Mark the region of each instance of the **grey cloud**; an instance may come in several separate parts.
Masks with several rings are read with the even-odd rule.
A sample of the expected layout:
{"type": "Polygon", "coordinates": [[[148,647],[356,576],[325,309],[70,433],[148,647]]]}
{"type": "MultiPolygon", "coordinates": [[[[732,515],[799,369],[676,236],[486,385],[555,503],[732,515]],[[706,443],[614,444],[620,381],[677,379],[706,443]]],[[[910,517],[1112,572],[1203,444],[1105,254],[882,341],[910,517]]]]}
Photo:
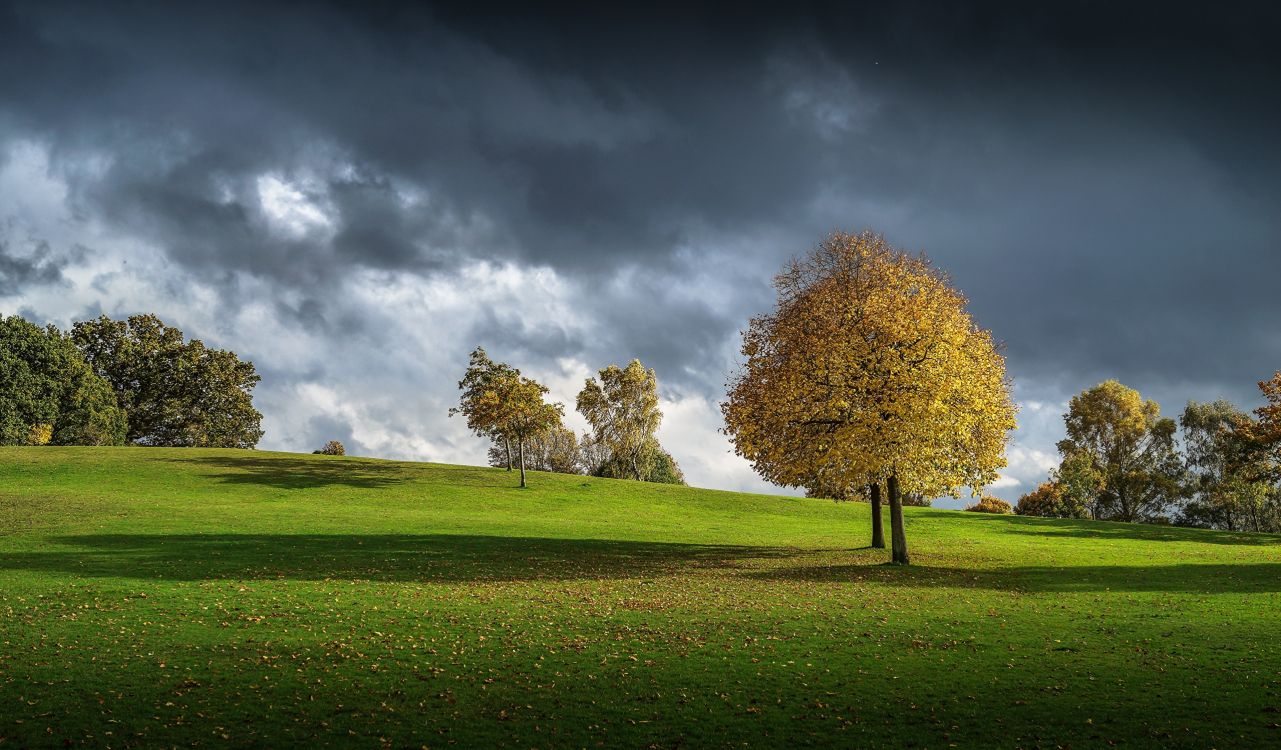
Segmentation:
{"type": "Polygon", "coordinates": [[[477,343],[498,352],[505,352],[502,356],[523,360],[532,359],[549,363],[557,358],[581,355],[588,346],[581,333],[563,324],[556,324],[543,320],[533,324],[518,312],[510,310],[500,312],[486,309],[480,319],[471,329],[471,336],[477,343]]]}
{"type": "Polygon", "coordinates": [[[25,252],[15,250],[11,241],[0,238],[0,296],[13,295],[30,286],[59,284],[63,282],[63,271],[75,257],[81,255],[83,250],[79,248],[73,249],[73,257],[55,254],[47,242],[37,241],[29,243],[31,247],[25,252]]]}
{"type": "Polygon", "coordinates": [[[322,415],[309,419],[306,426],[306,444],[316,446],[311,450],[318,450],[331,440],[337,440],[342,443],[348,455],[364,455],[365,447],[353,438],[351,426],[345,422],[330,415],[322,415]]]}

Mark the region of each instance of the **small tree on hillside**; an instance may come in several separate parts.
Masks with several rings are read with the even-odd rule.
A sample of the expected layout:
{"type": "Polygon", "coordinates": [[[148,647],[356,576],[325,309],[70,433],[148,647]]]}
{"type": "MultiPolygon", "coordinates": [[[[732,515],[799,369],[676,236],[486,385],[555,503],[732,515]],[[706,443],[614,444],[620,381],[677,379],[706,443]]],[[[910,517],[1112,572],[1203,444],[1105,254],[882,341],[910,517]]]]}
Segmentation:
{"type": "Polygon", "coordinates": [[[643,482],[657,453],[648,449],[662,418],[657,392],[657,382],[654,370],[645,368],[639,360],[633,359],[625,369],[613,364],[599,371],[600,383],[594,378],[588,378],[577,398],[577,410],[584,415],[593,428],[595,442],[609,447],[613,459],[626,467],[626,477],[643,482]]]}
{"type": "Polygon", "coordinates": [[[450,415],[463,414],[467,419],[468,427],[479,435],[502,440],[516,449],[520,470],[520,487],[527,487],[525,449],[529,441],[560,426],[564,406],[544,402],[548,389],[535,381],[522,376],[518,370],[505,364],[493,362],[480,346],[471,355],[468,368],[459,384],[462,394],[459,406],[450,410],[450,415]]]}
{"type": "Polygon", "coordinates": [[[977,502],[965,508],[965,511],[995,514],[1010,514],[1014,512],[1010,504],[1004,500],[991,496],[982,495],[977,502]]]}
{"type": "Polygon", "coordinates": [[[1138,392],[1112,379],[1074,396],[1064,418],[1068,436],[1057,444],[1066,465],[1070,459],[1080,461],[1097,478],[1099,489],[1088,505],[1090,512],[1095,519],[1138,521],[1158,518],[1172,508],[1182,491],[1182,461],[1175,448],[1175,421],[1160,416],[1160,407],[1156,402],[1143,400],[1138,392]]]}
{"type": "Polygon", "coordinates": [[[729,384],[729,398],[722,407],[734,446],[765,479],[787,486],[848,488],[885,485],[890,503],[893,560],[905,564],[909,561],[902,511],[904,493],[932,497],[988,484],[1004,464],[1004,446],[1015,415],[1002,360],[989,334],[976,326],[967,312],[965,299],[927,259],[895,250],[879,235],[868,232],[857,235],[835,233],[805,258],[794,261],[774,280],[779,299],[774,313],[753,319],[743,337],[744,364],[729,384]]]}
{"type": "Polygon", "coordinates": [[[1021,496],[1013,509],[1017,515],[1047,517],[1066,517],[1061,514],[1062,503],[1059,488],[1053,481],[1046,481],[1037,486],[1034,490],[1021,496]]]}
{"type": "Polygon", "coordinates": [[[342,442],[335,440],[330,440],[320,449],[312,452],[318,455],[341,456],[345,456],[345,447],[342,442]]]}
{"type": "Polygon", "coordinates": [[[500,433],[511,437],[518,450],[520,473],[520,487],[526,487],[525,447],[531,439],[560,427],[563,414],[563,405],[556,403],[548,403],[543,400],[549,389],[532,379],[518,376],[507,380],[496,394],[504,401],[499,410],[502,415],[499,422],[500,433]]]}
{"type": "Polygon", "coordinates": [[[469,365],[458,387],[463,392],[460,398],[460,406],[449,409],[449,417],[460,413],[466,418],[468,428],[479,436],[490,438],[502,447],[508,472],[514,469],[514,459],[511,436],[501,431],[500,424],[501,415],[494,399],[486,397],[486,393],[519,376],[519,371],[504,363],[497,363],[490,358],[482,347],[478,347],[469,355],[469,365]]]}

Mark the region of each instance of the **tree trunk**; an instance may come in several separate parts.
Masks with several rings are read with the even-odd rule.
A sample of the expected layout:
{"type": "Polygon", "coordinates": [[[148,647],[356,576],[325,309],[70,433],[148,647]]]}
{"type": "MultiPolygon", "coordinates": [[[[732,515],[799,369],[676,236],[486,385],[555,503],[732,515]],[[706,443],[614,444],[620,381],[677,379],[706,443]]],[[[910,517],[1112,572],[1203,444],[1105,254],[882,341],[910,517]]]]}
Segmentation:
{"type": "Polygon", "coordinates": [[[905,533],[900,492],[896,475],[891,475],[888,480],[888,488],[891,522],[892,548],[892,559],[894,563],[904,565],[910,564],[905,533]]]}
{"type": "Polygon", "coordinates": [[[881,495],[879,482],[870,485],[870,499],[872,519],[872,534],[871,547],[876,548],[885,549],[885,544],[883,530],[881,495]]]}
{"type": "Polygon", "coordinates": [[[523,488],[527,487],[526,480],[525,460],[524,451],[524,439],[518,439],[519,466],[520,470],[520,487],[523,488]]]}
{"type": "Polygon", "coordinates": [[[507,466],[507,471],[510,472],[513,470],[513,456],[512,454],[510,437],[504,436],[504,443],[506,452],[507,466]]]}

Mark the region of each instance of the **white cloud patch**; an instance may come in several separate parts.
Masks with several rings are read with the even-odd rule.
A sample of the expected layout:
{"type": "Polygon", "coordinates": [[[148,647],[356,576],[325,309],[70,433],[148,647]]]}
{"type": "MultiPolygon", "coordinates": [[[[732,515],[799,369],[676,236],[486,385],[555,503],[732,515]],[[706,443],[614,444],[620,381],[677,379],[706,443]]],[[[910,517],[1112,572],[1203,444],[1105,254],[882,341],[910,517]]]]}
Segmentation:
{"type": "Polygon", "coordinates": [[[256,185],[259,201],[272,229],[292,239],[299,239],[314,231],[329,229],[333,222],[322,206],[323,196],[306,192],[296,185],[276,175],[266,174],[257,178],[256,185]]]}

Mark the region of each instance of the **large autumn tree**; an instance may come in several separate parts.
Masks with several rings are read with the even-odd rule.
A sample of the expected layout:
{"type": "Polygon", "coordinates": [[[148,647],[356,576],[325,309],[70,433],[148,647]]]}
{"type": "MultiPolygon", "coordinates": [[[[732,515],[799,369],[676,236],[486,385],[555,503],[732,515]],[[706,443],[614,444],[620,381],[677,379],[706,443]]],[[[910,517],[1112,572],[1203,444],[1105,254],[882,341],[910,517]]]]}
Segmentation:
{"type": "Polygon", "coordinates": [[[154,315],[147,314],[116,321],[106,316],[74,324],[71,337],[92,369],[110,384],[127,419],[127,441],[134,444],[158,446],[253,448],[264,433],[261,428],[262,415],[253,407],[252,392],[260,380],[252,362],[240,359],[234,352],[210,348],[198,339],[186,340],[182,331],[165,323],[154,315]]]}
{"type": "Polygon", "coordinates": [[[879,233],[833,234],[808,255],[793,261],[774,279],[778,297],[773,313],[752,319],[743,337],[741,369],[732,377],[723,411],[735,448],[766,479],[785,486],[834,489],[848,495],[866,488],[874,503],[873,518],[880,517],[876,501],[883,484],[890,504],[893,559],[905,565],[909,560],[902,514],[903,495],[957,495],[960,487],[979,488],[991,482],[1005,462],[1004,449],[1015,413],[1003,360],[989,333],[976,325],[968,313],[966,299],[927,258],[893,249],[879,233]]]}
{"type": "Polygon", "coordinates": [[[1173,420],[1161,417],[1159,404],[1143,399],[1139,392],[1114,380],[1108,380],[1073,397],[1064,418],[1067,435],[1057,446],[1066,461],[1070,459],[1086,465],[1097,479],[1097,491],[1087,504],[1091,516],[1096,519],[1127,521],[1157,520],[1172,510],[1182,491],[1183,464],[1175,445],[1176,426],[1173,420]]]}

